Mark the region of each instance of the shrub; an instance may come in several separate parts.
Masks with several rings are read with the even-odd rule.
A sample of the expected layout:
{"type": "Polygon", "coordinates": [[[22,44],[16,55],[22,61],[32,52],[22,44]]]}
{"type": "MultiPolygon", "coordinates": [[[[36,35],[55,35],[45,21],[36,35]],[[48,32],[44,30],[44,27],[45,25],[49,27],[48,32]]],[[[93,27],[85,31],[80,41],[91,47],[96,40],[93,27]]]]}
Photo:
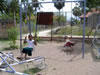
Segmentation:
{"type": "Polygon", "coordinates": [[[13,49],[17,48],[16,42],[18,34],[18,32],[17,28],[11,27],[13,28],[8,29],[8,39],[12,42],[9,44],[11,49],[12,47],[13,49]]]}

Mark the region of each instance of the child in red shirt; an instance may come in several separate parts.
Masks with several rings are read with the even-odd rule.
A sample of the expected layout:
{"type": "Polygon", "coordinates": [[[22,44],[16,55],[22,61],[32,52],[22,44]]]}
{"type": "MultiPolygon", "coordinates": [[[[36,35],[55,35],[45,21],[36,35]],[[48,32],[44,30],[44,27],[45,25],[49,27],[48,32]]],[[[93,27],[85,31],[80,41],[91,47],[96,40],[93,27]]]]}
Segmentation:
{"type": "Polygon", "coordinates": [[[74,46],[74,42],[73,44],[70,40],[72,38],[66,37],[65,38],[66,42],[64,46],[65,47],[71,47],[69,48],[73,49],[72,46],[74,46]]]}

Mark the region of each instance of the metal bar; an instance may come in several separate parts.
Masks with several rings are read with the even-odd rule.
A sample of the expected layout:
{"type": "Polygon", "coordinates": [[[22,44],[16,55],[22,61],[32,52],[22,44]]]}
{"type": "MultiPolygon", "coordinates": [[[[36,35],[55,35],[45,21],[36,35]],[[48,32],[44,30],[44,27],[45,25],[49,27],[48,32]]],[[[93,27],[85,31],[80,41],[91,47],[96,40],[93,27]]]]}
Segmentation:
{"type": "Polygon", "coordinates": [[[31,15],[29,11],[29,22],[28,26],[29,30],[29,34],[31,35],[31,15]]]}
{"type": "Polygon", "coordinates": [[[40,60],[40,59],[45,61],[45,58],[40,56],[36,57],[35,57],[31,59],[22,61],[17,63],[11,64],[9,65],[13,66],[19,64],[21,64],[26,63],[31,61],[40,60]]]}
{"type": "Polygon", "coordinates": [[[15,72],[15,74],[20,75],[30,75],[28,74],[27,74],[19,72],[15,72]]]}
{"type": "Polygon", "coordinates": [[[71,38],[73,33],[72,32],[72,1],[71,4],[71,38]]]}
{"type": "Polygon", "coordinates": [[[100,32],[98,31],[99,27],[100,24],[97,24],[94,35],[94,39],[93,37],[91,48],[92,47],[96,39],[99,43],[100,43],[100,42],[96,36],[97,32],[100,32]]]}
{"type": "Polygon", "coordinates": [[[83,30],[83,34],[82,47],[82,58],[84,58],[85,46],[85,30],[86,18],[86,0],[83,1],[85,1],[84,4],[84,19],[83,30]]]}
{"type": "Polygon", "coordinates": [[[22,4],[20,4],[20,53],[22,50],[22,4]]]}
{"type": "Polygon", "coordinates": [[[9,67],[12,71],[12,72],[16,72],[12,66],[1,56],[0,57],[9,67]]]}
{"type": "Polygon", "coordinates": [[[0,71],[2,71],[10,73],[15,73],[15,72],[7,70],[6,69],[0,68],[0,71]]]}
{"type": "MultiPolygon", "coordinates": [[[[36,20],[36,24],[35,29],[36,27],[35,34],[35,41],[37,37],[37,29],[38,27],[37,22],[36,20]]],[[[37,9],[35,7],[35,15],[37,21],[37,9]]],[[[34,29],[34,28],[33,27],[33,29],[34,29]]]]}
{"type": "Polygon", "coordinates": [[[6,54],[4,52],[4,55],[14,61],[19,62],[17,59],[13,59],[15,58],[11,56],[10,53],[6,54]]]}
{"type": "Polygon", "coordinates": [[[51,43],[53,39],[53,35],[52,31],[53,25],[51,25],[51,43]]]}
{"type": "Polygon", "coordinates": [[[54,1],[50,2],[52,1],[44,2],[29,2],[31,3],[26,2],[22,2],[22,4],[36,4],[36,3],[40,4],[43,3],[41,4],[46,3],[53,3],[66,2],[85,2],[85,0],[76,1],[78,0],[74,1],[54,1]]]}
{"type": "MultiPolygon", "coordinates": [[[[2,60],[0,63],[0,65],[2,65],[4,61],[2,60]]],[[[7,58],[8,57],[3,58],[6,60],[7,58]]]]}
{"type": "MultiPolygon", "coordinates": [[[[26,60],[12,64],[9,64],[1,55],[0,58],[1,58],[3,62],[5,62],[7,66],[5,67],[9,67],[11,70],[2,69],[2,67],[0,70],[5,72],[12,73],[20,75],[28,75],[28,74],[17,72],[16,71],[12,66],[19,64],[28,63],[26,62],[34,61],[41,60],[41,63],[43,61],[44,63],[45,59],[45,58],[40,56],[36,57],[35,57],[32,59],[26,60]]],[[[9,55],[2,53],[3,54],[7,56],[5,57],[11,57],[9,55]]]]}
{"type": "Polygon", "coordinates": [[[19,72],[15,72],[9,71],[5,69],[0,69],[0,71],[8,72],[9,73],[13,73],[19,75],[30,75],[28,74],[27,74],[19,72]]]}

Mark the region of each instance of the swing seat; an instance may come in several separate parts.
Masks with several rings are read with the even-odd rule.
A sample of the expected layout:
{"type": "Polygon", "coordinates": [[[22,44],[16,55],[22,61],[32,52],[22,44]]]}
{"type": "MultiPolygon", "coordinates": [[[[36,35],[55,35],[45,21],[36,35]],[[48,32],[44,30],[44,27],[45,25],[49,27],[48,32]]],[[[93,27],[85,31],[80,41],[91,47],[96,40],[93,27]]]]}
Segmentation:
{"type": "Polygon", "coordinates": [[[68,42],[63,46],[66,47],[70,47],[75,45],[75,43],[69,42],[68,42]]]}
{"type": "Polygon", "coordinates": [[[67,42],[64,46],[64,50],[62,50],[68,54],[72,54],[73,50],[72,46],[75,46],[76,43],[74,42],[67,42]]]}

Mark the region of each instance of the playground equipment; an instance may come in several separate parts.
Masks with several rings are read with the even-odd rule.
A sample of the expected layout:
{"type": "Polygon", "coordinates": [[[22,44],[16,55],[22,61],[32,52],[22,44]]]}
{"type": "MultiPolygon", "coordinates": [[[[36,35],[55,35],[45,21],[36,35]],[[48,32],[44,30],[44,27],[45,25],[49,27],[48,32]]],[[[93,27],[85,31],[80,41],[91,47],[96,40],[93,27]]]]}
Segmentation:
{"type": "Polygon", "coordinates": [[[0,66],[0,71],[2,71],[15,74],[20,75],[29,75],[29,74],[18,72],[12,67],[15,65],[22,64],[30,62],[35,62],[33,61],[39,62],[37,65],[38,68],[42,69],[46,67],[45,62],[45,58],[40,56],[36,57],[26,60],[20,61],[14,58],[13,54],[11,53],[5,54],[7,53],[0,52],[0,61],[1,59],[0,66]],[[12,61],[13,61],[12,64],[10,64],[11,62],[10,61],[12,61]],[[8,62],[8,59],[11,60],[9,61],[8,62]],[[8,71],[8,69],[9,69],[9,70],[8,71]]]}
{"type": "Polygon", "coordinates": [[[96,10],[94,14],[93,12],[88,18],[88,21],[87,22],[89,27],[92,27],[89,33],[88,38],[89,36],[94,29],[95,29],[94,37],[92,41],[92,45],[91,45],[94,49],[93,50],[95,54],[96,57],[99,58],[100,58],[100,13],[98,11],[98,14],[96,10]]]}
{"type": "Polygon", "coordinates": [[[94,36],[92,43],[92,47],[94,47],[96,49],[95,52],[97,58],[100,58],[100,24],[97,24],[94,36]]]}
{"type": "MultiPolygon", "coordinates": [[[[84,14],[84,18],[83,29],[83,34],[82,47],[82,58],[84,58],[85,46],[85,30],[86,18],[85,19],[86,11],[86,0],[69,0],[65,1],[58,1],[46,2],[47,1],[41,2],[28,2],[30,3],[26,2],[21,2],[20,5],[20,50],[22,50],[22,17],[23,9],[22,11],[24,3],[25,5],[29,5],[33,4],[33,5],[37,3],[37,4],[41,4],[54,3],[58,3],[65,2],[63,3],[68,2],[66,3],[70,2],[68,3],[72,2],[76,2],[83,3],[84,14]]],[[[26,12],[27,12],[27,11],[26,10],[26,12]]],[[[36,24],[36,26],[37,26],[37,25],[36,24]]]]}

